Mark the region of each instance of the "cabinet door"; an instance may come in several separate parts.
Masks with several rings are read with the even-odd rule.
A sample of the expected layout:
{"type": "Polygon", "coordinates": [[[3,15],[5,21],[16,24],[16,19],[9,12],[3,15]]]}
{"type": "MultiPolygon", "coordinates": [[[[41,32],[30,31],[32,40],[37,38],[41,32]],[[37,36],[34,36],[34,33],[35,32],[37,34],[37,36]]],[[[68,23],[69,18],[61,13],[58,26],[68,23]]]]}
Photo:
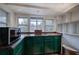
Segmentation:
{"type": "Polygon", "coordinates": [[[61,36],[55,36],[55,52],[61,52],[61,36]]]}
{"type": "Polygon", "coordinates": [[[47,36],[45,39],[45,53],[52,53],[61,52],[61,36],[47,36]]]}
{"type": "Polygon", "coordinates": [[[34,38],[32,37],[26,37],[24,40],[24,54],[31,55],[33,52],[33,42],[34,38]]]}
{"type": "Polygon", "coordinates": [[[53,36],[47,36],[45,39],[45,53],[53,53],[55,49],[55,42],[53,41],[55,41],[53,36]]]}
{"type": "Polygon", "coordinates": [[[44,50],[44,44],[43,39],[45,39],[41,36],[36,36],[34,37],[33,46],[33,54],[43,54],[44,50]]]}
{"type": "Polygon", "coordinates": [[[16,47],[12,49],[13,51],[13,53],[11,54],[16,55],[22,55],[24,50],[24,41],[22,40],[16,47]]]}

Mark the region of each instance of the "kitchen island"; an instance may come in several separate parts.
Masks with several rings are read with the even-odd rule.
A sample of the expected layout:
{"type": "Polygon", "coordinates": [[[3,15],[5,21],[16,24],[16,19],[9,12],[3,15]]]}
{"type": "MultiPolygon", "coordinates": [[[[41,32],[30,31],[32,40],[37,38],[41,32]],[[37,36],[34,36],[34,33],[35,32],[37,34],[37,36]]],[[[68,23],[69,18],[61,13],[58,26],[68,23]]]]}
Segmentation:
{"type": "Polygon", "coordinates": [[[3,55],[20,55],[18,54],[23,55],[39,55],[52,54],[61,54],[61,36],[63,35],[59,34],[49,34],[35,35],[28,35],[24,34],[26,35],[21,35],[21,37],[18,41],[13,44],[9,46],[6,47],[9,49],[4,49],[6,48],[5,46],[2,50],[0,46],[0,54],[3,55]]]}

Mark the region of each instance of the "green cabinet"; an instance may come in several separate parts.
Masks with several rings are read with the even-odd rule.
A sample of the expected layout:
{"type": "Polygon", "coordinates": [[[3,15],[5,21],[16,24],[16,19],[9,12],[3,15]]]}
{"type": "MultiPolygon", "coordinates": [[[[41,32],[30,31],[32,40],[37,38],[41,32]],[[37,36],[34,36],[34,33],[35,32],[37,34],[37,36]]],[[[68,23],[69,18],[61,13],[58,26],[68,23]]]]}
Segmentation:
{"type": "Polygon", "coordinates": [[[58,55],[61,51],[61,35],[56,35],[54,36],[27,36],[20,41],[19,42],[16,46],[15,44],[15,47],[10,46],[6,48],[0,48],[0,55],[41,55],[42,54],[43,55],[49,53],[58,53],[58,55]]]}
{"type": "Polygon", "coordinates": [[[32,55],[33,54],[41,54],[43,49],[43,42],[41,38],[42,37],[36,36],[31,36],[27,37],[23,40],[25,41],[24,44],[24,54],[32,55]]]}
{"type": "Polygon", "coordinates": [[[44,52],[44,41],[42,36],[35,36],[35,38],[33,40],[33,54],[43,54],[44,52]]]}
{"type": "Polygon", "coordinates": [[[29,55],[30,53],[32,55],[33,54],[37,55],[40,54],[53,53],[60,53],[61,51],[61,35],[57,36],[59,35],[55,36],[31,36],[27,37],[23,40],[25,40],[24,46],[25,45],[24,49],[25,48],[24,50],[25,54],[29,55]]]}
{"type": "Polygon", "coordinates": [[[24,40],[24,54],[27,54],[25,55],[29,54],[33,54],[33,38],[31,37],[25,37],[24,40]]]}
{"type": "Polygon", "coordinates": [[[24,50],[24,41],[22,40],[16,47],[12,48],[12,54],[15,55],[22,55],[24,50]]]}
{"type": "Polygon", "coordinates": [[[47,36],[45,40],[45,53],[54,53],[62,51],[61,50],[61,39],[58,38],[61,36],[47,36]]]}
{"type": "Polygon", "coordinates": [[[61,49],[61,36],[56,36],[55,39],[56,39],[55,46],[55,51],[59,53],[60,53],[61,49]]]}
{"type": "Polygon", "coordinates": [[[51,53],[55,52],[55,40],[54,36],[47,36],[45,40],[45,53],[51,53]]]}
{"type": "Polygon", "coordinates": [[[16,45],[14,46],[16,47],[12,47],[12,44],[11,46],[7,46],[3,48],[1,46],[0,51],[0,55],[22,55],[24,51],[24,40],[22,40],[16,45]]]}
{"type": "Polygon", "coordinates": [[[7,48],[3,49],[5,48],[0,48],[0,55],[10,55],[11,53],[11,51],[7,48]]]}

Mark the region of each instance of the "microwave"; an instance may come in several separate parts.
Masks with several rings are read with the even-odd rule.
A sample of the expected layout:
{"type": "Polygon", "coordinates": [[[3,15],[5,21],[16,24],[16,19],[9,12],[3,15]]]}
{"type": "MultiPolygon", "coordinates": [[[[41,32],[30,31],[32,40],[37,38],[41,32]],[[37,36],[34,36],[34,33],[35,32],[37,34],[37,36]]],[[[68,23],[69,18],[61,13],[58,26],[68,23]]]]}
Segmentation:
{"type": "Polygon", "coordinates": [[[21,34],[20,33],[20,28],[8,27],[0,27],[0,47],[2,45],[6,45],[4,46],[9,45],[10,45],[14,43],[15,42],[20,39],[21,34]]]}

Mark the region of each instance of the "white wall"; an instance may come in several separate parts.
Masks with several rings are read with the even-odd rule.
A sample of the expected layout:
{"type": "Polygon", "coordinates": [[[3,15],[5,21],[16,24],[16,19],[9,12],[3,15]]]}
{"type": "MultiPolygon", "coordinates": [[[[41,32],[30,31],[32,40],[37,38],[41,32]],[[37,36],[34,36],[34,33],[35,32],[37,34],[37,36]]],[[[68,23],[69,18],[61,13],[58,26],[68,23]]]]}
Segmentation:
{"type": "Polygon", "coordinates": [[[71,10],[72,12],[72,17],[71,15],[72,19],[71,21],[73,22],[74,21],[79,21],[79,5],[77,6],[73,9],[71,10]]]}
{"type": "MultiPolygon", "coordinates": [[[[76,7],[69,11],[63,14],[64,15],[57,16],[57,20],[59,20],[57,23],[57,27],[60,23],[62,26],[62,32],[65,32],[66,30],[66,33],[76,34],[78,32],[79,34],[79,26],[78,28],[79,20],[79,6],[76,7]],[[73,24],[77,22],[77,25],[73,24]],[[67,26],[67,27],[66,28],[66,26],[67,26]],[[67,28],[68,28],[68,29],[67,30],[67,28]]],[[[59,29],[57,31],[61,29],[59,27],[59,29]]]]}
{"type": "Polygon", "coordinates": [[[0,8],[6,11],[7,13],[8,11],[8,18],[7,23],[8,21],[8,27],[17,27],[16,23],[15,14],[14,12],[9,9],[5,6],[4,5],[0,5],[0,8]]]}
{"type": "Polygon", "coordinates": [[[17,27],[17,22],[16,24],[17,21],[15,17],[15,14],[12,12],[10,12],[9,15],[9,19],[8,26],[11,27],[17,27]]]}

